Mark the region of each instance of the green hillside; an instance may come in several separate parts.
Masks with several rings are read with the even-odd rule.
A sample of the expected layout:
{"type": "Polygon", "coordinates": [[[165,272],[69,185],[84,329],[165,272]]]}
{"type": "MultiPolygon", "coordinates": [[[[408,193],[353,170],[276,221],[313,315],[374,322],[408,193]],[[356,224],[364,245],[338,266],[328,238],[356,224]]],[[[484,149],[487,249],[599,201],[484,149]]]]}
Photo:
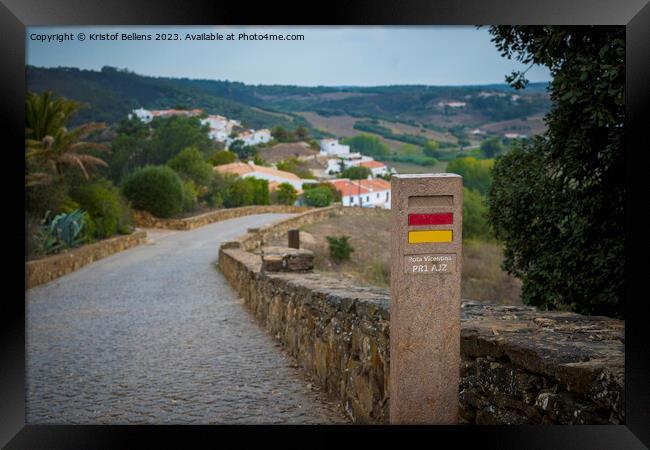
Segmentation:
{"type": "MultiPolygon", "coordinates": [[[[27,89],[36,92],[50,90],[59,95],[85,103],[86,107],[75,116],[72,125],[92,121],[114,123],[125,117],[131,110],[141,106],[150,109],[173,108],[179,106],[187,108],[201,108],[211,114],[219,114],[242,121],[243,125],[253,128],[261,128],[281,125],[293,128],[298,125],[286,117],[257,110],[241,103],[217,96],[202,88],[181,83],[177,80],[143,76],[127,71],[105,66],[101,71],[82,70],[75,68],[38,68],[29,65],[26,71],[27,89]]],[[[304,124],[304,120],[297,121],[304,124]]]]}
{"type": "Polygon", "coordinates": [[[239,82],[166,78],[143,76],[126,70],[106,66],[99,71],[85,70],[74,68],[38,68],[29,65],[26,72],[28,89],[37,92],[52,90],[57,94],[83,102],[88,105],[75,119],[74,124],[92,120],[113,123],[121,119],[133,109],[141,106],[150,109],[182,106],[188,108],[203,108],[207,113],[224,115],[242,121],[245,126],[253,128],[270,127],[277,125],[294,128],[300,124],[307,126],[317,138],[319,134],[298,112],[315,112],[323,116],[348,115],[352,117],[382,119],[429,127],[440,127],[451,122],[472,126],[478,126],[491,122],[522,118],[547,111],[550,106],[545,83],[533,83],[524,90],[516,91],[504,84],[480,86],[435,86],[411,85],[364,87],[309,87],[274,85],[249,85],[239,82]],[[467,103],[465,108],[440,107],[439,102],[460,101],[467,103]],[[481,94],[487,91],[495,94],[488,97],[481,94]],[[512,100],[512,94],[517,94],[520,98],[512,100]]]}

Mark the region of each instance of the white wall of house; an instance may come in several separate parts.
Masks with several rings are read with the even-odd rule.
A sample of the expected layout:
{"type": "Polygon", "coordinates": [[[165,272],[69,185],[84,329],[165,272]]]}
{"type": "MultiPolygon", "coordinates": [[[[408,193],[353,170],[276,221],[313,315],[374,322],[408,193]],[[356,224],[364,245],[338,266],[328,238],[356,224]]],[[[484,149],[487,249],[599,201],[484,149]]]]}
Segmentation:
{"type": "Polygon", "coordinates": [[[390,196],[392,191],[388,190],[384,191],[378,191],[370,192],[359,195],[342,196],[342,206],[359,206],[361,201],[361,206],[370,208],[379,207],[390,210],[391,200],[390,196]]]}
{"type": "Polygon", "coordinates": [[[337,156],[340,155],[346,155],[350,154],[350,147],[347,145],[343,145],[339,143],[337,139],[322,139],[320,142],[320,154],[323,155],[337,156]]]}
{"type": "Polygon", "coordinates": [[[264,143],[268,143],[271,139],[271,134],[270,130],[266,129],[261,129],[263,130],[258,130],[253,132],[253,142],[256,144],[264,143]]]}
{"type": "Polygon", "coordinates": [[[388,168],[385,166],[381,166],[383,167],[378,167],[370,168],[373,177],[381,176],[385,176],[389,173],[388,168]]]}
{"type": "Polygon", "coordinates": [[[241,133],[236,137],[234,138],[227,137],[225,140],[226,148],[227,148],[236,140],[240,140],[245,144],[243,145],[251,146],[263,143],[268,143],[271,139],[271,132],[265,128],[261,130],[248,130],[241,133]]]}
{"type": "Polygon", "coordinates": [[[344,170],[350,167],[357,166],[364,162],[375,161],[372,157],[365,156],[358,153],[350,153],[346,155],[342,155],[337,158],[332,158],[327,161],[326,173],[341,173],[341,163],[343,166],[343,170],[344,170]]]}
{"type": "MultiPolygon", "coordinates": [[[[133,110],[133,114],[142,121],[142,122],[147,123],[151,122],[153,118],[151,111],[145,109],[141,107],[141,108],[133,110]]],[[[130,115],[129,113],[129,120],[132,116],[131,113],[130,115]]]]}

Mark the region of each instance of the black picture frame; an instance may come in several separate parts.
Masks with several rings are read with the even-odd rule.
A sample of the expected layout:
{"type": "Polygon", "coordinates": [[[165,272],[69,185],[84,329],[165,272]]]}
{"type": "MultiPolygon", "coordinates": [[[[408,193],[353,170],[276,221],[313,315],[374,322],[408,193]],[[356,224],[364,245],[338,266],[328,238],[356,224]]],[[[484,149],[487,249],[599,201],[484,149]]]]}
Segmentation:
{"type": "MultiPolygon", "coordinates": [[[[626,187],[626,242],[626,425],[586,426],[355,427],[300,428],[301,433],[338,431],[363,435],[366,445],[374,440],[401,439],[404,431],[414,432],[431,443],[450,437],[456,446],[471,443],[485,447],[514,448],[633,449],[650,447],[650,354],[645,313],[647,302],[643,293],[643,273],[647,264],[643,243],[647,220],[642,217],[647,201],[642,191],[646,171],[639,159],[648,148],[645,138],[650,120],[650,7],[647,0],[577,0],[518,1],[514,0],[432,0],[332,2],[319,4],[266,2],[262,3],[156,0],[76,0],[62,1],[30,0],[3,0],[0,6],[1,103],[5,156],[10,161],[4,172],[5,195],[11,195],[15,204],[4,216],[4,243],[15,243],[4,267],[12,272],[6,279],[2,307],[1,345],[3,358],[0,374],[0,444],[9,448],[98,448],[133,447],[134,439],[184,440],[199,435],[205,445],[215,446],[227,431],[237,436],[240,445],[256,436],[246,427],[86,426],[38,426],[25,424],[25,320],[24,287],[24,267],[19,261],[25,255],[17,236],[24,235],[24,223],[17,219],[24,209],[19,188],[24,186],[24,159],[19,149],[24,146],[25,27],[40,25],[210,25],[230,24],[269,25],[466,25],[487,24],[626,25],[626,187]]],[[[255,431],[271,439],[288,428],[255,427],[255,431]]]]}

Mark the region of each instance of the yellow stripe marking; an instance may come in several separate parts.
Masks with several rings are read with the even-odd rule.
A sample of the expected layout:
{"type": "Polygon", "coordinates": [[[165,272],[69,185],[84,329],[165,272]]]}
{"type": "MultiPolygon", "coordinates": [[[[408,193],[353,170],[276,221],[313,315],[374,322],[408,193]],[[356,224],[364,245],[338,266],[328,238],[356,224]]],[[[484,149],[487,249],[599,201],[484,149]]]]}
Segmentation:
{"type": "Polygon", "coordinates": [[[408,240],[409,244],[424,243],[452,242],[452,230],[427,230],[423,231],[408,231],[408,240]]]}

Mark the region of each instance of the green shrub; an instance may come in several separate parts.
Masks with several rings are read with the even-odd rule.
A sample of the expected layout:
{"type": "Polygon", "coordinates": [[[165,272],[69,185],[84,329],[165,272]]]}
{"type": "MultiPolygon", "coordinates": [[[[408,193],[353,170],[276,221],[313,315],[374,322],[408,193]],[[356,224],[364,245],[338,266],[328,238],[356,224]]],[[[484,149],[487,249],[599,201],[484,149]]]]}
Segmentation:
{"type": "Polygon", "coordinates": [[[491,234],[487,216],[488,212],[486,201],[484,197],[477,191],[467,188],[463,188],[463,218],[462,222],[463,234],[463,238],[471,238],[485,240],[491,240],[491,234]]]}
{"type": "Polygon", "coordinates": [[[348,145],[351,147],[351,151],[378,158],[390,155],[390,148],[385,144],[376,136],[365,134],[361,134],[354,137],[342,139],[342,144],[348,145]]]}
{"type": "Polygon", "coordinates": [[[314,179],[315,177],[312,172],[307,166],[306,162],[299,160],[295,157],[291,157],[283,161],[278,162],[276,165],[277,169],[280,170],[292,173],[303,179],[314,179]]]}
{"type": "Polygon", "coordinates": [[[208,205],[213,208],[222,208],[224,205],[223,199],[220,193],[218,192],[217,192],[213,194],[208,198],[208,205]]]}
{"type": "Polygon", "coordinates": [[[87,243],[91,242],[95,239],[96,231],[96,226],[94,221],[88,212],[84,212],[84,218],[85,226],[81,234],[82,239],[87,243]]]}
{"type": "Polygon", "coordinates": [[[92,221],[94,228],[92,235],[86,236],[101,239],[115,235],[119,230],[121,226],[129,225],[124,222],[123,218],[129,215],[122,209],[128,209],[120,195],[119,189],[112,184],[109,180],[101,179],[91,183],[79,186],[75,188],[71,191],[71,195],[76,202],[88,213],[92,221]]]}
{"type": "Polygon", "coordinates": [[[183,207],[183,184],[181,178],[168,166],[145,166],[126,177],[122,189],[124,194],[131,202],[134,208],[147,211],[155,216],[164,218],[173,216],[181,211],[183,207]]]}
{"type": "Polygon", "coordinates": [[[342,198],[341,197],[341,192],[337,190],[335,186],[331,183],[327,182],[321,182],[317,183],[304,183],[301,188],[305,191],[310,189],[323,188],[329,190],[331,194],[332,198],[332,202],[340,202],[342,198]]]}
{"type": "Polygon", "coordinates": [[[268,182],[267,180],[257,179],[249,177],[244,180],[252,186],[253,194],[252,204],[257,205],[269,205],[269,193],[268,182]]]}
{"type": "Polygon", "coordinates": [[[309,206],[318,207],[324,207],[328,206],[332,203],[333,199],[333,195],[331,190],[323,186],[312,188],[305,190],[303,197],[305,204],[309,206]]]}
{"type": "Polygon", "coordinates": [[[473,157],[462,157],[449,162],[446,172],[460,174],[463,178],[463,185],[468,188],[476,190],[485,196],[489,191],[492,180],[492,170],[494,166],[494,159],[477,159],[473,157]]]}
{"type": "Polygon", "coordinates": [[[342,262],[350,259],[350,255],[354,250],[349,242],[350,237],[342,235],[340,236],[325,236],[329,244],[329,250],[331,258],[337,263],[341,263],[342,262]]]}
{"type": "Polygon", "coordinates": [[[60,211],[61,212],[69,213],[75,210],[80,208],[81,206],[79,203],[68,196],[67,195],[59,205],[60,211]]]}
{"type": "Polygon", "coordinates": [[[277,199],[277,203],[285,205],[293,205],[297,198],[297,190],[290,184],[285,182],[278,185],[276,192],[277,199]]]}
{"type": "Polygon", "coordinates": [[[223,190],[223,202],[225,207],[227,208],[252,205],[254,196],[254,188],[252,184],[247,182],[245,178],[237,178],[231,181],[229,179],[223,190]]]}
{"type": "Polygon", "coordinates": [[[222,150],[215,152],[212,156],[208,158],[208,162],[214,166],[222,165],[231,163],[236,160],[236,154],[230,151],[226,150],[222,150]]]}
{"type": "Polygon", "coordinates": [[[197,208],[198,202],[198,196],[196,187],[192,180],[188,180],[183,182],[183,211],[192,211],[197,208]]]}
{"type": "Polygon", "coordinates": [[[481,152],[488,158],[494,158],[498,156],[504,152],[504,148],[499,138],[491,137],[481,142],[480,147],[481,152]]]}
{"type": "Polygon", "coordinates": [[[202,153],[195,147],[187,147],[167,162],[167,165],[179,174],[182,178],[191,180],[198,185],[207,185],[211,180],[213,172],[212,166],[204,160],[202,153]]]}
{"type": "Polygon", "coordinates": [[[358,166],[352,166],[347,168],[341,172],[338,178],[347,178],[353,180],[363,179],[367,179],[372,173],[370,169],[366,167],[358,166]]]}

